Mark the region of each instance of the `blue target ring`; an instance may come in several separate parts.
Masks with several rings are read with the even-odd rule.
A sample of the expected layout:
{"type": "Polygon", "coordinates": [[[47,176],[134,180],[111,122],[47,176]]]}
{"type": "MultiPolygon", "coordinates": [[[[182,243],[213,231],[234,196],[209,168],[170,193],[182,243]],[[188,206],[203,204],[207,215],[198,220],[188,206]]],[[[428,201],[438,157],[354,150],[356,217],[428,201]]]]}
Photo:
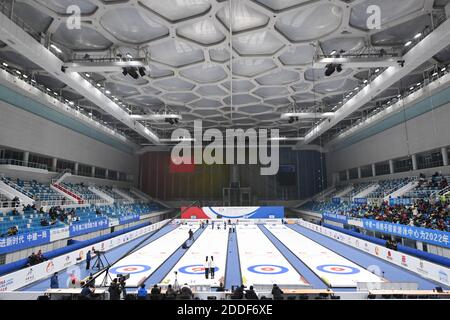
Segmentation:
{"type": "Polygon", "coordinates": [[[318,270],[324,272],[334,274],[341,274],[345,275],[350,274],[355,274],[360,272],[360,270],[356,268],[350,266],[342,265],[337,265],[330,264],[326,265],[321,265],[317,267],[318,270]]]}
{"type": "Polygon", "coordinates": [[[288,268],[282,266],[276,265],[264,264],[260,264],[262,265],[254,265],[247,268],[248,271],[259,274],[271,275],[276,274],[280,274],[284,273],[288,271],[288,268]],[[277,271],[273,270],[275,269],[280,269],[277,271]],[[263,270],[266,269],[268,270],[263,270]]]}
{"type": "MultiPolygon", "coordinates": [[[[203,265],[199,264],[195,264],[193,265],[189,265],[181,267],[178,271],[185,274],[200,275],[204,275],[205,273],[205,269],[203,265]],[[192,268],[191,269],[191,270],[188,269],[192,268]]],[[[220,269],[217,267],[216,267],[214,268],[214,272],[216,272],[220,269]]]]}
{"type": "Polygon", "coordinates": [[[141,273],[147,271],[151,269],[151,267],[146,265],[122,265],[124,266],[120,266],[110,269],[110,272],[114,274],[132,274],[141,273]]]}

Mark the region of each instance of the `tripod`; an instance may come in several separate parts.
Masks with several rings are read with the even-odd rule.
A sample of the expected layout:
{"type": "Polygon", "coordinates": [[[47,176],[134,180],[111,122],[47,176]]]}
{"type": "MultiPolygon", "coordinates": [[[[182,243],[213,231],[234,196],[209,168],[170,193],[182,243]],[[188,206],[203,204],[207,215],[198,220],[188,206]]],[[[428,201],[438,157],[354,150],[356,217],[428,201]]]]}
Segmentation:
{"type": "Polygon", "coordinates": [[[101,286],[104,287],[107,285],[107,278],[108,280],[108,277],[111,282],[113,280],[110,274],[109,275],[109,270],[111,266],[107,258],[106,257],[105,252],[101,251],[96,251],[96,259],[93,265],[93,266],[99,270],[105,269],[105,264],[103,260],[106,262],[106,266],[105,275],[101,283],[101,286]]]}
{"type": "Polygon", "coordinates": [[[177,279],[177,273],[175,270],[175,278],[173,286],[173,288],[175,291],[179,290],[180,287],[177,279]]]}

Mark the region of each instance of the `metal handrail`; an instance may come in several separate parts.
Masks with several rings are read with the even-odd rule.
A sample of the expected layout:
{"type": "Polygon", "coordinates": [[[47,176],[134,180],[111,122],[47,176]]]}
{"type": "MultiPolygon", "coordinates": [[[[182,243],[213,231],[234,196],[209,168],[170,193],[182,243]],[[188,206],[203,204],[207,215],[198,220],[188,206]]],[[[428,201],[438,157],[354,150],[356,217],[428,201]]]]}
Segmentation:
{"type": "Polygon", "coordinates": [[[13,159],[0,159],[0,165],[14,165],[26,167],[37,168],[41,169],[48,170],[48,166],[44,164],[37,163],[31,162],[26,162],[21,160],[13,159]]]}

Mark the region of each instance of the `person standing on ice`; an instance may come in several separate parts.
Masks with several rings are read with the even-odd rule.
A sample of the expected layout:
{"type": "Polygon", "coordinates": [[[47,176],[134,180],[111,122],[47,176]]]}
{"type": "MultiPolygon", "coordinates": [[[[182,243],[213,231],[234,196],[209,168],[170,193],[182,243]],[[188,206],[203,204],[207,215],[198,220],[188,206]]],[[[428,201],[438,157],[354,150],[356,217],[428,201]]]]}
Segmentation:
{"type": "Polygon", "coordinates": [[[209,262],[209,270],[211,277],[211,279],[214,279],[215,265],[215,263],[212,255],[211,258],[209,262]]]}
{"type": "Polygon", "coordinates": [[[210,278],[209,277],[209,270],[210,272],[209,265],[208,256],[206,256],[206,260],[204,264],[205,276],[206,279],[210,278]]]}

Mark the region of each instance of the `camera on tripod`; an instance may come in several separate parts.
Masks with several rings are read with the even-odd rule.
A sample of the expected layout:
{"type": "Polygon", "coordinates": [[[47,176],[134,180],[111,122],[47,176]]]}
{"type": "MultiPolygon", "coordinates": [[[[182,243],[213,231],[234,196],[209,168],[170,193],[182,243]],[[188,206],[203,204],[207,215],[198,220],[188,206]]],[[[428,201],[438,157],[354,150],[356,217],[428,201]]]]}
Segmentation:
{"type": "Polygon", "coordinates": [[[119,274],[118,273],[117,278],[120,281],[124,281],[129,279],[130,278],[130,274],[119,274]]]}

